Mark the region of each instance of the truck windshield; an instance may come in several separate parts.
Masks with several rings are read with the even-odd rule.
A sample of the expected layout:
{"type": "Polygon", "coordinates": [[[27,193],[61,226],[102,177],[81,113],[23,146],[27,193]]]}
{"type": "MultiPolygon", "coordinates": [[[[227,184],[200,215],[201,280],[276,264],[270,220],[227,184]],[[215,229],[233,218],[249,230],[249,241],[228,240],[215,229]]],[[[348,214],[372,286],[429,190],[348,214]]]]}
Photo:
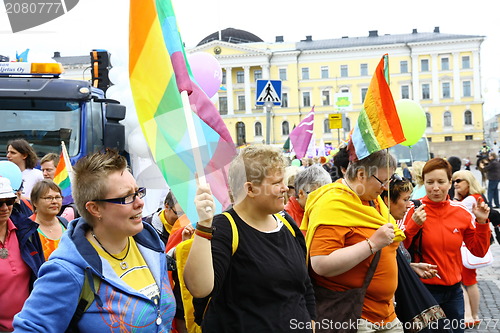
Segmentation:
{"type": "Polygon", "coordinates": [[[72,156],[77,155],[79,150],[81,109],[79,101],[57,100],[29,99],[9,99],[1,98],[0,103],[0,157],[6,158],[6,146],[9,140],[23,138],[32,144],[39,158],[50,152],[60,153],[61,140],[65,142],[69,155],[72,156]]]}
{"type": "Polygon", "coordinates": [[[429,147],[428,142],[426,137],[423,137],[414,145],[410,147],[399,144],[393,147],[389,148],[389,152],[397,159],[398,164],[405,163],[410,167],[414,161],[428,161],[430,158],[429,147]]]}

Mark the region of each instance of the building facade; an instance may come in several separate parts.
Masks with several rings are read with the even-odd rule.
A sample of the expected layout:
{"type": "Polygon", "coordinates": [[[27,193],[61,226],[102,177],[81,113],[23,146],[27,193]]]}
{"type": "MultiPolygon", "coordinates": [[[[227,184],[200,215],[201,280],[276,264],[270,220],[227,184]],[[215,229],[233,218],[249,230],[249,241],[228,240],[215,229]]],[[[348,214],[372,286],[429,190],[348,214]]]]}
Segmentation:
{"type": "Polygon", "coordinates": [[[411,99],[419,103],[426,113],[427,123],[425,134],[435,155],[449,157],[450,142],[460,142],[456,145],[463,152],[464,147],[471,146],[471,152],[478,147],[484,138],[483,123],[483,100],[481,94],[480,47],[485,37],[441,33],[437,26],[433,32],[420,33],[415,29],[410,34],[378,35],[378,31],[370,31],[367,37],[344,37],[339,39],[315,40],[309,35],[305,40],[293,43],[285,42],[282,36],[277,36],[274,43],[263,42],[256,36],[240,30],[232,29],[223,30],[220,38],[213,34],[202,41],[187,53],[204,52],[212,53],[218,60],[223,70],[223,85],[215,101],[224,121],[237,145],[266,142],[267,119],[270,119],[270,144],[283,145],[292,129],[315,107],[314,138],[335,145],[346,136],[356,122],[373,73],[382,56],[387,53],[389,57],[390,85],[394,100],[411,99]],[[282,80],[282,107],[272,107],[269,118],[264,108],[256,106],[256,79],[282,80]],[[343,111],[343,130],[330,130],[328,119],[329,115],[338,111],[334,104],[336,93],[346,93],[352,96],[350,109],[343,111]],[[230,34],[239,33],[238,38],[231,39],[230,34]]]}

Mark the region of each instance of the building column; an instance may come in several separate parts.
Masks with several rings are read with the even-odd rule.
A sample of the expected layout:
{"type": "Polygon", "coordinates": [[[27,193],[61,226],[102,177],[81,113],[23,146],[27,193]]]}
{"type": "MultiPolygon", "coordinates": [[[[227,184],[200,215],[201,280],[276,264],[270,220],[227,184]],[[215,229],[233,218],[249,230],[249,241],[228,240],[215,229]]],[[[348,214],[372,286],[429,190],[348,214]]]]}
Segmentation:
{"type": "Polygon", "coordinates": [[[268,79],[269,81],[270,77],[270,65],[266,64],[261,66],[262,70],[262,78],[264,79],[268,79]]]}
{"type": "Polygon", "coordinates": [[[461,90],[460,69],[460,54],[459,52],[455,52],[452,54],[453,58],[453,86],[454,102],[458,104],[461,100],[461,90]]]}
{"type": "Polygon", "coordinates": [[[480,67],[480,55],[479,51],[473,51],[473,92],[474,100],[477,101],[481,100],[481,88],[480,67]]]}
{"type": "Polygon", "coordinates": [[[421,96],[419,82],[419,59],[418,55],[412,55],[411,58],[411,63],[412,69],[411,67],[412,85],[412,96],[414,101],[418,103],[420,102],[421,96]]]}
{"type": "Polygon", "coordinates": [[[439,89],[439,75],[438,70],[439,72],[438,61],[438,55],[436,54],[431,54],[431,66],[432,88],[432,100],[434,104],[438,104],[440,100],[439,89]]]}
{"type": "Polygon", "coordinates": [[[244,72],[244,81],[245,101],[245,113],[247,114],[251,114],[252,112],[251,94],[250,79],[250,66],[243,66],[244,72]]]}
{"type": "Polygon", "coordinates": [[[234,111],[233,92],[232,73],[232,69],[231,67],[227,67],[226,69],[225,67],[226,75],[226,81],[227,97],[227,101],[228,115],[234,115],[234,111]]]}

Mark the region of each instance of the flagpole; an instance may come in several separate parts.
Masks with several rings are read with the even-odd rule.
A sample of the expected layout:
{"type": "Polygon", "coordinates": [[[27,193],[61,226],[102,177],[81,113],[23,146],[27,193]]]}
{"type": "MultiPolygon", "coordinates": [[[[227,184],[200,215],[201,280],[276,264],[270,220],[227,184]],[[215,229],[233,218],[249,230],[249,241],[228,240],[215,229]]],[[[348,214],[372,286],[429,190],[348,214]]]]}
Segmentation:
{"type": "MultiPolygon", "coordinates": [[[[188,134],[190,141],[192,149],[196,172],[198,181],[200,185],[207,185],[201,156],[199,146],[198,138],[197,136],[193,118],[192,111],[187,91],[181,91],[181,96],[188,134]]],[[[212,207],[206,206],[205,208],[206,212],[210,212],[212,207]]]]}
{"type": "Polygon", "coordinates": [[[70,176],[71,179],[73,175],[73,170],[72,166],[64,141],[61,141],[61,146],[64,159],[66,163],[66,167],[68,172],[70,176]]]}

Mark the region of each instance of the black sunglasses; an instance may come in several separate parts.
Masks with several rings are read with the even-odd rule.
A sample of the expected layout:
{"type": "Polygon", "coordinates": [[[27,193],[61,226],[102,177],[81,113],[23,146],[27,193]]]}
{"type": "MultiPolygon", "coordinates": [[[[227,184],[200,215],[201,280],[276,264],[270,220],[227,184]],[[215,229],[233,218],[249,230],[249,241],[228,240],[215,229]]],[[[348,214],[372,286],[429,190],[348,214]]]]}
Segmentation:
{"type": "Polygon", "coordinates": [[[454,180],[454,182],[458,184],[459,183],[466,180],[462,179],[457,178],[457,179],[454,180]]]}
{"type": "Polygon", "coordinates": [[[16,198],[9,198],[1,200],[0,201],[0,207],[3,206],[4,202],[7,206],[10,206],[14,204],[16,200],[16,198]]]}
{"type": "Polygon", "coordinates": [[[146,188],[142,187],[135,192],[124,197],[117,198],[103,199],[99,199],[93,200],[91,201],[107,202],[111,203],[124,205],[125,204],[132,204],[138,196],[141,199],[145,197],[146,193],[146,188]]]}

